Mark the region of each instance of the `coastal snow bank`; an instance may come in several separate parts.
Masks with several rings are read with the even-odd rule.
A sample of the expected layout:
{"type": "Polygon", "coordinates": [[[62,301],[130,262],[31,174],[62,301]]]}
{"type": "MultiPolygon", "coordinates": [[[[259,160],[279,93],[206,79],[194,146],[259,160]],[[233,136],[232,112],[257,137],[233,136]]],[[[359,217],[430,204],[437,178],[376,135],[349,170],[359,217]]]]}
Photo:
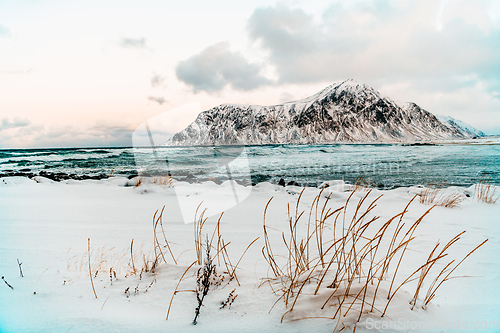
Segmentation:
{"type": "MultiPolygon", "coordinates": [[[[171,188],[156,185],[126,186],[129,179],[118,177],[102,180],[54,182],[40,177],[37,182],[21,177],[0,179],[0,274],[15,289],[11,290],[2,280],[0,287],[0,332],[87,332],[91,331],[252,332],[332,332],[338,320],[323,318],[296,320],[306,316],[333,317],[335,307],[331,305],[321,311],[317,305],[325,301],[308,292],[293,312],[281,319],[288,309],[265,281],[269,274],[269,266],[262,256],[264,207],[269,202],[265,221],[276,258],[286,254],[282,233],[289,229],[288,204],[293,216],[298,198],[302,194],[297,210],[306,212],[298,224],[299,232],[305,232],[312,205],[321,188],[282,187],[263,182],[251,188],[235,184],[217,185],[211,182],[199,184],[177,183],[171,188]],[[177,293],[173,300],[168,322],[165,318],[172,295],[182,275],[196,258],[193,231],[196,207],[192,207],[191,218],[182,212],[186,197],[200,205],[198,215],[206,208],[203,233],[211,237],[222,209],[224,213],[220,220],[220,232],[226,242],[228,253],[234,266],[251,242],[259,237],[242,258],[237,270],[238,282],[225,280],[207,294],[196,326],[192,324],[197,303],[195,294],[189,291],[177,293]],[[164,207],[162,225],[177,265],[165,249],[167,264],[162,263],[155,272],[131,273],[131,245],[138,271],[154,253],[153,214],[164,207]],[[92,276],[97,298],[95,298],[89,278],[87,245],[90,237],[92,276]],[[230,308],[219,309],[234,288],[237,296],[230,308]],[[239,201],[230,196],[236,191],[248,191],[248,196],[239,201]],[[20,277],[18,258],[20,262],[24,277],[20,277]],[[215,198],[222,202],[219,206],[213,204],[215,198]]],[[[469,277],[453,279],[443,284],[425,310],[420,305],[411,310],[410,300],[413,294],[416,281],[404,285],[388,308],[387,315],[381,318],[379,308],[362,315],[356,330],[390,328],[394,331],[423,330],[432,332],[453,331],[460,325],[460,332],[491,324],[498,327],[500,291],[498,284],[500,269],[497,258],[500,251],[500,203],[488,204],[474,198],[474,187],[446,189],[447,193],[463,194],[463,201],[455,208],[435,207],[422,221],[399,269],[397,281],[401,282],[423,262],[437,242],[444,244],[462,231],[466,232],[450,251],[449,257],[458,261],[485,239],[490,240],[462,264],[452,275],[469,277]]],[[[366,199],[365,205],[381,196],[369,216],[381,216],[374,223],[382,224],[403,210],[411,199],[422,192],[422,186],[382,191],[373,189],[366,199]]],[[[359,187],[353,195],[351,186],[337,180],[323,184],[322,203],[329,197],[328,207],[335,209],[344,206],[350,196],[351,203],[346,212],[348,218],[368,192],[359,187]]],[[[409,207],[404,222],[413,223],[432,206],[420,203],[417,198],[409,207]]],[[[184,277],[177,290],[193,290],[196,286],[196,265],[184,277]]],[[[344,325],[351,332],[355,325],[346,318],[337,329],[344,325]]],[[[334,233],[332,221],[326,224],[325,235],[334,233]]],[[[216,262],[219,275],[224,275],[225,265],[216,262]]],[[[380,290],[387,290],[388,284],[385,280],[380,290]]],[[[425,295],[431,279],[424,284],[425,295]]],[[[163,243],[163,234],[156,235],[163,243]]]]}

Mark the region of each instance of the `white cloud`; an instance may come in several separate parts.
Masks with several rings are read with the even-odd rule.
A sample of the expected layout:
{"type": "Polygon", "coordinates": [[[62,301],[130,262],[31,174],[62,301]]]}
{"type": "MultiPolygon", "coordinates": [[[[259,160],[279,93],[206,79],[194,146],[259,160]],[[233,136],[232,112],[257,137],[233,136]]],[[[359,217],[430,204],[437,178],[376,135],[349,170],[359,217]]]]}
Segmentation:
{"type": "Polygon", "coordinates": [[[153,73],[153,74],[150,81],[151,81],[151,87],[155,88],[163,85],[165,81],[165,78],[160,75],[156,73],[153,73]]]}
{"type": "Polygon", "coordinates": [[[0,147],[7,148],[40,147],[79,147],[102,146],[131,146],[131,140],[134,127],[121,121],[111,121],[102,119],[89,126],[63,125],[53,125],[49,126],[32,124],[29,122],[25,125],[15,127],[11,126],[5,130],[0,132],[0,147]]]}
{"type": "MultiPolygon", "coordinates": [[[[284,5],[256,9],[248,22],[249,35],[268,52],[271,63],[276,67],[280,83],[301,83],[340,80],[351,77],[364,81],[388,82],[394,80],[427,81],[437,79],[444,83],[443,88],[448,89],[465,77],[475,77],[479,80],[485,80],[496,88],[500,80],[500,62],[497,57],[500,52],[500,29],[495,29],[491,21],[487,31],[476,24],[489,19],[486,14],[477,16],[482,20],[470,19],[466,16],[448,15],[446,8],[452,8],[452,1],[443,9],[442,30],[438,30],[433,21],[439,8],[428,1],[408,2],[412,5],[401,6],[400,2],[384,1],[365,1],[346,7],[341,3],[335,4],[325,11],[319,21],[301,9],[293,9],[284,5]]],[[[469,13],[482,12],[478,9],[469,13]]]]}
{"type": "Polygon", "coordinates": [[[159,97],[153,96],[148,96],[148,100],[158,103],[160,105],[161,105],[166,102],[168,101],[162,96],[157,96],[159,97]]]}
{"type": "Polygon", "coordinates": [[[120,41],[120,46],[125,47],[123,48],[143,49],[147,48],[146,42],[146,38],[142,37],[140,38],[122,38],[120,41]]]}
{"type": "Polygon", "coordinates": [[[176,68],[176,72],[178,79],[191,86],[195,92],[201,91],[216,92],[221,90],[228,85],[237,90],[251,90],[263,85],[270,84],[269,80],[260,74],[261,68],[258,64],[250,63],[243,55],[231,51],[228,43],[219,43],[208,47],[197,54],[181,62],[176,68]]]}
{"type": "Polygon", "coordinates": [[[29,120],[25,118],[23,119],[16,117],[12,121],[8,118],[3,118],[0,124],[0,131],[4,130],[5,129],[16,128],[28,126],[31,122],[29,120]]]}

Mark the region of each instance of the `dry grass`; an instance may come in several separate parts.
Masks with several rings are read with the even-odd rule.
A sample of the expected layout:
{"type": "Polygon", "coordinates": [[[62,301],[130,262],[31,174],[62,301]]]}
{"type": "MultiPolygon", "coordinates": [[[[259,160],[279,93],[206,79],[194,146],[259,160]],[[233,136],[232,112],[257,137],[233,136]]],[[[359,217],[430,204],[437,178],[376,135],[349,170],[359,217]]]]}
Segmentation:
{"type": "Polygon", "coordinates": [[[500,196],[500,195],[497,195],[497,191],[498,187],[491,183],[491,178],[487,178],[483,176],[478,184],[475,185],[474,192],[474,196],[478,201],[493,204],[497,202],[500,196]]]}
{"type": "MultiPolygon", "coordinates": [[[[204,237],[204,227],[207,220],[205,216],[206,209],[202,210],[199,214],[203,201],[198,206],[195,212],[193,227],[195,254],[196,252],[196,259],[184,272],[178,282],[170,300],[166,318],[168,320],[174,297],[181,292],[192,292],[197,294],[198,305],[195,311],[195,317],[192,324],[197,324],[197,319],[204,299],[212,287],[218,288],[224,281],[227,281],[226,285],[235,280],[240,287],[240,283],[236,271],[242,259],[249,249],[259,238],[254,239],[245,249],[234,266],[228,252],[228,246],[232,243],[224,241],[221,231],[220,225],[223,213],[220,216],[210,238],[206,234],[204,237]],[[196,289],[178,290],[179,286],[190,269],[197,264],[197,284],[196,289]],[[213,249],[216,255],[211,255],[213,249]],[[222,274],[216,273],[222,269],[222,274]],[[201,241],[205,238],[205,242],[201,241]]],[[[230,303],[234,302],[234,295],[230,303]]]]}
{"type": "MultiPolygon", "coordinates": [[[[454,260],[450,261],[440,272],[434,280],[430,286],[424,300],[424,307],[435,297],[436,290],[445,282],[451,279],[451,274],[462,264],[465,259],[486,243],[490,239],[486,239],[472,250],[457,264],[453,268],[448,270],[454,262],[454,260]],[[442,279],[442,276],[447,272],[447,273],[442,279]]],[[[461,235],[460,233],[458,237],[461,235]]],[[[447,247],[449,243],[448,242],[447,247]]]]}
{"type": "Polygon", "coordinates": [[[88,262],[89,274],[91,285],[96,299],[97,297],[98,299],[94,286],[92,276],[91,264],[90,253],[90,246],[91,248],[90,242],[90,238],[88,238],[88,262]]]}
{"type": "MultiPolygon", "coordinates": [[[[97,296],[92,280],[100,274],[109,274],[110,282],[112,286],[114,277],[116,281],[117,274],[122,274],[126,276],[139,275],[140,280],[143,273],[156,274],[159,265],[170,263],[177,265],[178,260],[174,255],[169,243],[163,223],[163,215],[165,207],[155,212],[153,216],[153,249],[149,251],[144,251],[144,244],[141,244],[140,248],[134,247],[134,240],[132,239],[129,247],[121,251],[113,247],[91,247],[88,238],[88,247],[85,255],[76,255],[70,256],[71,249],[68,250],[67,265],[68,271],[87,269],[96,298],[97,296]]],[[[204,223],[208,220],[204,216],[206,209],[198,216],[198,208],[195,214],[194,232],[195,248],[197,259],[190,265],[186,269],[179,280],[170,300],[166,318],[167,320],[170,313],[174,297],[181,292],[196,292],[197,289],[179,290],[179,286],[190,269],[196,265],[201,266],[200,261],[204,252],[211,256],[210,251],[214,250],[215,255],[209,260],[214,264],[208,288],[220,286],[224,282],[229,283],[234,280],[240,285],[237,273],[237,269],[243,258],[252,245],[258,241],[259,237],[250,242],[234,265],[227,249],[232,242],[226,242],[222,237],[220,225],[223,214],[221,214],[209,240],[208,236],[205,236],[206,244],[202,243],[204,223]],[[223,273],[217,274],[218,267],[223,273]]],[[[129,296],[131,291],[128,287],[126,292],[129,296]]],[[[233,294],[230,304],[234,301],[235,296],[233,294]]],[[[139,291],[136,286],[136,293],[139,291]]]]}
{"type": "Polygon", "coordinates": [[[446,183],[443,182],[439,183],[430,183],[429,186],[420,191],[419,196],[419,202],[423,204],[429,205],[442,206],[447,208],[451,208],[458,207],[460,203],[464,201],[466,196],[460,193],[451,193],[445,194],[443,188],[446,183]]]}
{"type": "Polygon", "coordinates": [[[164,175],[166,176],[160,175],[156,176],[152,176],[149,180],[149,183],[152,184],[160,186],[166,188],[170,188],[174,186],[175,182],[175,180],[169,175],[164,175]]]}
{"type": "Polygon", "coordinates": [[[175,184],[175,180],[169,175],[156,175],[149,177],[145,177],[141,175],[139,175],[136,179],[134,186],[134,187],[138,187],[144,184],[158,185],[164,188],[170,188],[174,186],[175,184]]]}
{"type": "MultiPolygon", "coordinates": [[[[294,318],[292,314],[295,308],[301,307],[301,298],[308,304],[316,300],[319,312],[326,311],[331,313],[325,317],[337,320],[334,332],[339,328],[357,324],[364,313],[378,312],[381,316],[385,316],[387,309],[398,291],[407,283],[415,280],[414,276],[420,273],[420,278],[412,300],[414,307],[425,279],[437,261],[445,257],[447,249],[460,238],[461,233],[447,243],[441,251],[437,252],[438,244],[432,251],[425,263],[404,280],[398,283],[399,271],[407,249],[414,239],[415,231],[434,206],[413,222],[404,221],[404,217],[416,196],[408,203],[404,210],[383,223],[379,222],[379,217],[372,214],[381,196],[370,198],[371,191],[366,192],[356,203],[353,196],[356,191],[352,192],[344,206],[334,209],[328,206],[329,198],[323,199],[321,191],[314,200],[309,212],[306,234],[300,234],[298,226],[305,213],[298,210],[303,191],[299,197],[293,213],[288,209],[288,231],[280,233],[286,256],[281,256],[274,254],[269,235],[270,230],[266,223],[266,216],[272,198],[267,204],[264,210],[264,245],[262,253],[269,266],[269,276],[263,279],[261,285],[269,285],[278,298],[276,302],[283,301],[287,310],[282,317],[282,322],[287,316],[294,320],[317,318],[326,316],[318,316],[294,318]],[[330,234],[325,230],[334,230],[330,234]]],[[[453,261],[436,277],[436,282],[432,284],[425,300],[426,304],[433,298],[438,287],[447,280],[455,268],[449,272],[445,270],[452,266],[453,261]]],[[[466,256],[466,258],[484,243],[484,242],[466,256]]]]}
{"type": "Polygon", "coordinates": [[[371,181],[369,178],[364,175],[360,176],[355,180],[353,191],[359,191],[364,192],[368,191],[376,186],[375,182],[371,181]]]}
{"type": "Polygon", "coordinates": [[[132,269],[133,274],[135,275],[137,271],[134,263],[133,249],[133,245],[134,239],[131,240],[130,251],[130,258],[132,269]]]}
{"type": "Polygon", "coordinates": [[[142,185],[143,181],[142,177],[140,176],[136,178],[136,183],[135,181],[134,187],[138,187],[142,185]]]}
{"type": "MultiPolygon", "coordinates": [[[[207,220],[204,216],[207,209],[204,209],[198,217],[198,212],[203,202],[200,202],[195,212],[194,223],[193,222],[194,232],[194,241],[195,249],[197,260],[197,264],[201,266],[203,258],[202,247],[203,247],[202,240],[203,236],[202,234],[203,226],[207,220]]],[[[222,218],[222,213],[221,216],[222,218]]]]}
{"type": "MultiPolygon", "coordinates": [[[[253,240],[246,248],[234,266],[232,262],[227,249],[231,242],[226,242],[221,234],[220,225],[222,217],[224,213],[222,213],[218,219],[207,247],[215,250],[214,261],[217,260],[218,266],[222,266],[223,262],[225,269],[225,273],[228,274],[230,282],[235,279],[239,286],[240,284],[236,272],[237,269],[243,257],[251,246],[259,239],[259,237],[253,240]]],[[[203,254],[203,228],[207,220],[204,216],[206,209],[203,210],[199,216],[198,213],[203,202],[201,202],[198,206],[195,212],[194,225],[194,241],[196,256],[196,261],[199,266],[202,266],[203,254]]],[[[208,250],[205,247],[205,252],[208,250]]]]}
{"type": "MultiPolygon", "coordinates": [[[[406,265],[415,265],[405,261],[405,256],[415,238],[415,232],[423,220],[441,200],[438,188],[422,190],[427,194],[413,197],[401,212],[384,221],[373,213],[382,195],[374,196],[372,190],[353,190],[342,206],[333,208],[329,196],[325,197],[322,189],[313,200],[308,212],[300,209],[304,189],[300,194],[295,204],[287,206],[287,226],[285,231],[279,233],[280,241],[271,242],[270,233],[276,230],[269,227],[265,219],[273,198],[268,201],[264,209],[262,254],[269,267],[268,276],[262,279],[260,286],[268,285],[277,297],[276,304],[282,300],[286,309],[281,319],[297,320],[323,317],[336,320],[335,329],[355,327],[365,313],[378,313],[381,317],[385,316],[391,303],[400,290],[410,282],[417,281],[410,302],[412,309],[418,305],[424,308],[434,299],[440,286],[451,279],[451,275],[463,261],[488,241],[486,240],[471,251],[457,264],[453,260],[446,262],[449,251],[465,232],[458,234],[441,248],[439,243],[433,247],[423,263],[417,263],[409,276],[401,276],[400,268],[406,265]],[[417,197],[425,203],[434,205],[417,219],[408,221],[405,215],[417,197]],[[309,316],[295,315],[297,310],[306,307],[313,314],[309,316]],[[424,287],[428,289],[423,300],[419,298],[424,287]],[[313,310],[310,304],[317,304],[313,310]],[[436,266],[445,267],[437,270],[436,266]]],[[[237,269],[246,253],[259,238],[253,239],[240,256],[231,258],[228,251],[231,243],[224,240],[221,230],[222,213],[210,234],[205,234],[207,219],[200,203],[195,213],[193,228],[195,260],[187,267],[177,283],[169,304],[166,316],[168,320],[175,295],[181,292],[189,292],[207,295],[209,289],[229,284],[234,280],[240,285],[237,269]],[[202,273],[204,261],[213,265],[210,276],[202,282],[203,290],[196,288],[178,290],[192,268],[202,273]]],[[[129,247],[121,251],[111,248],[91,248],[89,238],[86,257],[74,256],[68,259],[68,266],[82,269],[87,265],[90,279],[100,273],[109,274],[111,284],[118,271],[131,276],[146,273],[156,274],[158,267],[162,264],[178,262],[171,249],[163,223],[164,207],[153,214],[153,249],[147,253],[142,246],[137,250],[132,239],[129,247]]],[[[202,303],[198,303],[198,314],[202,303]]]]}
{"type": "Polygon", "coordinates": [[[81,271],[86,270],[89,263],[89,253],[90,255],[91,271],[94,277],[100,273],[108,273],[111,268],[117,274],[121,274],[127,276],[135,275],[141,272],[149,272],[155,259],[153,250],[146,250],[144,244],[141,244],[139,248],[135,250],[133,239],[130,246],[121,250],[114,247],[92,247],[83,254],[70,255],[71,249],[68,250],[67,263],[67,271],[81,271]],[[139,266],[136,266],[137,263],[143,263],[139,266]]]}
{"type": "Polygon", "coordinates": [[[164,205],[161,211],[158,215],[158,209],[154,214],[153,218],[154,242],[154,256],[155,260],[153,263],[154,266],[153,269],[158,265],[160,256],[164,263],[168,263],[164,253],[167,249],[174,263],[177,264],[177,262],[173,254],[166,236],[165,231],[163,225],[163,214],[165,207],[164,205]],[[158,235],[160,231],[161,228],[161,234],[163,237],[163,243],[158,239],[158,235]],[[160,226],[160,228],[157,227],[160,226]]]}
{"type": "MultiPolygon", "coordinates": [[[[173,294],[170,300],[168,309],[167,311],[166,320],[168,320],[173,300],[176,294],[180,292],[178,289],[180,284],[183,280],[188,271],[198,262],[196,261],[195,261],[190,265],[188,266],[180,278],[177,284],[173,294]]],[[[195,292],[193,289],[192,292],[195,292]]]]}
{"type": "Polygon", "coordinates": [[[440,192],[444,185],[445,184],[441,182],[441,183],[434,184],[436,183],[431,183],[426,187],[420,191],[419,198],[419,202],[422,204],[431,205],[435,203],[438,196],[440,192]]]}
{"type": "Polygon", "coordinates": [[[226,306],[229,310],[231,306],[235,300],[238,296],[238,294],[235,294],[236,288],[234,288],[229,294],[226,300],[221,302],[220,305],[220,309],[226,308],[226,306]]]}
{"type": "Polygon", "coordinates": [[[460,193],[451,193],[453,194],[443,195],[436,204],[438,206],[443,206],[447,208],[452,208],[457,207],[465,200],[466,196],[460,193]]]}

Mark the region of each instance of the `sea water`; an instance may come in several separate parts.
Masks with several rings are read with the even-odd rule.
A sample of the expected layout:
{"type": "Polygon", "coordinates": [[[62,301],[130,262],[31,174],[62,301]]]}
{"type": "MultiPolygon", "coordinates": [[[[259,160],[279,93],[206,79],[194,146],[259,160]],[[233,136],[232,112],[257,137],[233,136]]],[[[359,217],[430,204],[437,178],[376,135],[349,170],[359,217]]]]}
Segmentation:
{"type": "Polygon", "coordinates": [[[112,176],[123,176],[131,178],[138,175],[170,175],[178,181],[199,182],[211,180],[217,183],[230,179],[250,185],[266,181],[277,184],[282,179],[287,184],[292,181],[302,186],[317,186],[324,181],[340,179],[352,183],[361,177],[378,187],[389,188],[443,182],[448,186],[470,186],[485,178],[500,186],[500,145],[457,145],[341,144],[326,145],[279,145],[216,147],[98,148],[44,149],[0,149],[0,177],[15,176],[35,177],[42,176],[56,180],[73,179],[100,179],[112,176]]]}

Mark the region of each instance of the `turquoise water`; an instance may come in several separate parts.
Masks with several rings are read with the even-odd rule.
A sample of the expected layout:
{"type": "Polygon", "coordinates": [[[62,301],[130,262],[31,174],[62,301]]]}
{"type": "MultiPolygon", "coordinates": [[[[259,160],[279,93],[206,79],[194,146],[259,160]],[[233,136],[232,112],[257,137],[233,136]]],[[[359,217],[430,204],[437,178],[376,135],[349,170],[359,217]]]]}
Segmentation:
{"type": "Polygon", "coordinates": [[[361,176],[367,177],[379,187],[390,188],[445,181],[447,185],[470,186],[485,176],[494,183],[500,185],[500,145],[444,145],[426,146],[382,145],[343,145],[279,145],[235,147],[201,147],[123,148],[30,149],[0,150],[0,177],[15,176],[33,177],[39,175],[57,180],[72,179],[103,179],[111,175],[133,177],[139,173],[148,174],[171,174],[175,179],[193,182],[209,180],[220,182],[229,178],[248,183],[258,183],[264,181],[278,183],[282,177],[286,183],[293,181],[306,186],[316,186],[327,180],[342,179],[351,183],[361,176]]]}

